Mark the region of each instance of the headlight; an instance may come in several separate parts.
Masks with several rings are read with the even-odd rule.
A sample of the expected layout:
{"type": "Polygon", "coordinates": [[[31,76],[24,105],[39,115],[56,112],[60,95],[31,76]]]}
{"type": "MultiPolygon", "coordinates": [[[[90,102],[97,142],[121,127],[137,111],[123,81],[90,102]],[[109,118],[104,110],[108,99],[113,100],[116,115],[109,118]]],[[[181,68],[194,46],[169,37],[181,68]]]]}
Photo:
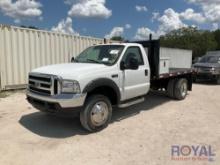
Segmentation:
{"type": "Polygon", "coordinates": [[[212,66],[211,71],[215,71],[215,68],[213,67],[212,66]]]}
{"type": "Polygon", "coordinates": [[[80,86],[78,82],[73,80],[62,80],[62,82],[61,89],[62,93],[80,93],[81,91],[80,90],[80,86]]]}

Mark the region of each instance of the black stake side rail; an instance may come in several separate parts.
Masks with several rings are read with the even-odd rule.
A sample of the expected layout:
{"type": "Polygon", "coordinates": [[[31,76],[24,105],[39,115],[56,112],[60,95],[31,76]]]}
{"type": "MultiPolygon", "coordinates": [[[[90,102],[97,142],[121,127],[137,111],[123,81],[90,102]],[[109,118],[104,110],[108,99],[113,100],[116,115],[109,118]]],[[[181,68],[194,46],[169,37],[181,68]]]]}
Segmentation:
{"type": "Polygon", "coordinates": [[[173,72],[162,74],[161,74],[157,77],[155,76],[151,79],[154,80],[164,79],[171,78],[175,78],[175,77],[187,75],[192,74],[192,75],[196,73],[195,72],[193,69],[185,69],[185,70],[173,72]]]}

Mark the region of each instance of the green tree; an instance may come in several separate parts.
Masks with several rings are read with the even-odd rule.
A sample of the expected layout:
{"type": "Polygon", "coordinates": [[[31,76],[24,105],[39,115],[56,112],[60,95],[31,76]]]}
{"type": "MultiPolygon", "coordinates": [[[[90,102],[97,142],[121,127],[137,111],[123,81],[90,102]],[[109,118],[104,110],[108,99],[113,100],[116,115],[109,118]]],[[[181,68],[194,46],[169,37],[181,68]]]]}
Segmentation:
{"type": "Polygon", "coordinates": [[[160,38],[161,40],[161,46],[169,47],[174,48],[188,49],[193,50],[193,57],[196,57],[204,55],[208,51],[212,50],[216,50],[217,46],[217,44],[214,33],[209,31],[204,31],[196,29],[198,28],[192,27],[186,27],[188,28],[183,28],[176,30],[175,30],[160,38]]]}
{"type": "Polygon", "coordinates": [[[216,30],[214,33],[215,39],[217,43],[217,45],[216,49],[219,50],[220,50],[220,29],[216,30]]]}
{"type": "Polygon", "coordinates": [[[118,41],[124,41],[124,38],[121,36],[115,36],[111,38],[111,40],[118,41]]]}

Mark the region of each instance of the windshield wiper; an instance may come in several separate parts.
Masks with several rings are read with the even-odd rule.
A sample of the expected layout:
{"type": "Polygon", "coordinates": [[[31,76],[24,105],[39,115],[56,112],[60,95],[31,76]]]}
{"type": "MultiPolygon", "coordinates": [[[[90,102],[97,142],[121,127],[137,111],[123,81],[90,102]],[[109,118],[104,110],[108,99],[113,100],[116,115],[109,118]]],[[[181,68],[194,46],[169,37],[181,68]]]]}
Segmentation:
{"type": "Polygon", "coordinates": [[[87,61],[94,62],[99,64],[103,64],[101,62],[91,59],[87,59],[87,61]]]}

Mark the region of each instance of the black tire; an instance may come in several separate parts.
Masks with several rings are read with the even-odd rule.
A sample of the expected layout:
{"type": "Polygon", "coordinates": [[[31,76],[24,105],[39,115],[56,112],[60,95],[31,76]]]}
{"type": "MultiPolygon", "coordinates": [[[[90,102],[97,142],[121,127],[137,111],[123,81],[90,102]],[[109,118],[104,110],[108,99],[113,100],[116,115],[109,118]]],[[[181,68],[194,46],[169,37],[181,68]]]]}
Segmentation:
{"type": "Polygon", "coordinates": [[[197,83],[198,81],[195,75],[192,80],[193,80],[193,83],[197,83]]]}
{"type": "Polygon", "coordinates": [[[219,75],[216,81],[217,84],[220,85],[220,77],[219,75]]]}
{"type": "Polygon", "coordinates": [[[102,95],[92,95],[94,96],[90,96],[86,101],[84,108],[80,113],[80,120],[81,124],[87,131],[92,132],[96,132],[101,130],[107,127],[110,121],[111,121],[112,113],[112,107],[111,103],[108,98],[102,95]],[[93,111],[95,107],[96,106],[100,106],[99,103],[102,104],[100,103],[105,104],[102,106],[104,106],[108,109],[103,112],[108,113],[106,117],[103,117],[104,115],[104,113],[102,112],[96,112],[98,111],[97,109],[95,114],[93,111]],[[93,120],[94,116],[98,114],[98,113],[101,114],[103,118],[105,118],[102,122],[104,122],[100,125],[93,120]]]}
{"type": "Polygon", "coordinates": [[[186,98],[188,91],[188,83],[187,79],[183,78],[179,79],[178,79],[175,84],[174,91],[174,98],[178,100],[184,100],[186,98]]]}
{"type": "Polygon", "coordinates": [[[170,98],[174,98],[174,87],[176,80],[177,79],[172,79],[170,80],[169,80],[167,88],[167,94],[170,98]]]}

